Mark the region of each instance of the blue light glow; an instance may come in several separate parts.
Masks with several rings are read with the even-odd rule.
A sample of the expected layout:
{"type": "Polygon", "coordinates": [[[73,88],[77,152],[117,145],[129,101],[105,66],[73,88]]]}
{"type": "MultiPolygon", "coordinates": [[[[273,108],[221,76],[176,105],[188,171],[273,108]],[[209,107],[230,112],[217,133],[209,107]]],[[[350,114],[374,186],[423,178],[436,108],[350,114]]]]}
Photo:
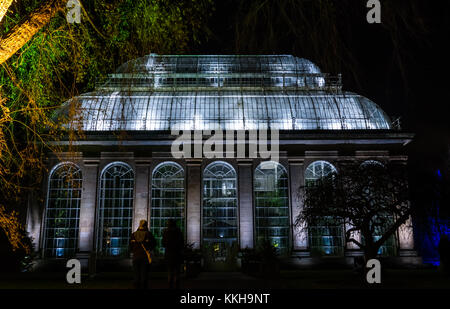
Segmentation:
{"type": "Polygon", "coordinates": [[[442,235],[446,235],[450,236],[450,221],[442,220],[437,220],[434,218],[429,218],[430,229],[427,233],[422,231],[421,249],[421,253],[423,260],[423,264],[431,264],[435,266],[440,266],[440,259],[438,250],[438,246],[442,235]]]}

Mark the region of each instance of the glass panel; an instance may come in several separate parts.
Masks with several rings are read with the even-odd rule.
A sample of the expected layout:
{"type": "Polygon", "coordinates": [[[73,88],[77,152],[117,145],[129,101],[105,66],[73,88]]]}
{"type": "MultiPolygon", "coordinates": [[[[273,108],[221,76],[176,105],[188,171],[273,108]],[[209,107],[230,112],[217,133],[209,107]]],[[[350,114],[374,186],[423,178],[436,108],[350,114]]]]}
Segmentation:
{"type": "MultiPolygon", "coordinates": [[[[386,228],[394,224],[394,218],[390,215],[387,214],[383,217],[374,217],[372,222],[376,222],[378,226],[375,227],[375,232],[373,236],[373,240],[376,241],[382,237],[386,228]],[[382,218],[381,222],[377,219],[382,218]]],[[[397,245],[395,234],[388,238],[378,250],[378,255],[385,256],[395,256],[397,248],[396,243],[397,245]]],[[[367,160],[360,164],[361,169],[362,168],[373,166],[384,168],[384,164],[378,161],[374,160],[367,160]]],[[[364,243],[364,238],[362,235],[362,240],[364,243]]]]}
{"type": "Polygon", "coordinates": [[[236,173],[232,166],[224,162],[217,161],[212,163],[206,167],[203,174],[203,245],[206,246],[214,247],[218,256],[225,256],[227,246],[230,246],[237,242],[237,178],[236,173]]]}
{"type": "Polygon", "coordinates": [[[169,123],[171,111],[172,106],[174,98],[172,92],[154,92],[150,98],[150,103],[148,107],[147,113],[146,128],[151,131],[158,130],[169,130],[169,123]]]}
{"type": "Polygon", "coordinates": [[[150,228],[157,241],[157,249],[161,253],[163,253],[163,248],[161,247],[162,233],[167,226],[167,221],[170,219],[174,219],[178,227],[184,232],[185,230],[185,195],[184,172],[183,168],[178,164],[174,162],[166,162],[157,166],[153,172],[152,181],[151,215],[150,220],[150,228]]]}
{"type": "Polygon", "coordinates": [[[97,250],[101,255],[108,256],[125,256],[128,252],[128,248],[131,230],[133,206],[134,186],[134,172],[129,166],[123,163],[114,163],[106,167],[102,174],[100,184],[100,203],[98,221],[98,245],[97,250]]]}
{"type": "Polygon", "coordinates": [[[194,130],[195,108],[195,92],[177,92],[172,103],[174,108],[172,108],[171,115],[171,129],[178,130],[194,130]]]}
{"type": "Polygon", "coordinates": [[[221,115],[219,115],[219,98],[216,91],[209,93],[206,95],[199,95],[195,98],[196,102],[195,114],[194,117],[195,121],[194,123],[195,129],[204,130],[216,130],[221,129],[220,122],[221,115]]]}
{"type": "Polygon", "coordinates": [[[293,118],[289,101],[285,95],[277,95],[279,96],[271,95],[266,95],[266,100],[268,111],[268,117],[270,121],[270,129],[285,130],[293,130],[293,124],[292,120],[293,118]]]}
{"type": "MultiPolygon", "coordinates": [[[[323,217],[317,224],[308,226],[309,236],[309,241],[310,249],[312,254],[338,256],[344,254],[344,224],[337,224],[336,221],[340,221],[335,218],[329,217],[323,217]]],[[[330,163],[326,161],[315,161],[308,166],[305,172],[305,185],[313,185],[319,179],[332,173],[336,173],[337,171],[335,167],[330,163]]]]}
{"type": "Polygon", "coordinates": [[[343,224],[336,225],[336,219],[329,217],[324,217],[320,222],[315,225],[308,226],[309,234],[309,239],[311,254],[314,255],[325,255],[338,256],[343,255],[344,251],[344,237],[343,224]]]}
{"type": "Polygon", "coordinates": [[[294,118],[295,116],[294,123],[295,123],[294,128],[297,130],[313,130],[318,128],[317,117],[315,107],[312,100],[309,96],[302,95],[298,92],[289,92],[289,99],[291,103],[293,110],[294,118]]]}
{"type": "MultiPolygon", "coordinates": [[[[223,92],[220,98],[220,113],[221,121],[220,119],[222,129],[227,130],[243,130],[246,124],[240,119],[243,119],[243,112],[244,110],[242,97],[240,93],[236,91],[226,91],[228,92],[223,92]]],[[[212,97],[211,100],[215,100],[212,97]]]]}
{"type": "Polygon", "coordinates": [[[69,163],[65,163],[56,167],[50,175],[45,216],[44,241],[44,256],[49,257],[66,257],[75,255],[78,244],[80,203],[82,186],[82,176],[81,171],[76,165],[69,163]]]}
{"type": "Polygon", "coordinates": [[[289,211],[288,188],[288,179],[286,171],[283,166],[275,162],[262,162],[255,170],[254,180],[255,216],[256,238],[257,244],[267,240],[271,242],[279,251],[278,252],[282,254],[287,253],[289,246],[289,211]]]}
{"type": "MultiPolygon", "coordinates": [[[[343,92],[340,77],[333,77],[322,73],[316,65],[308,60],[286,55],[254,56],[222,56],[218,55],[194,56],[169,56],[149,55],[123,64],[99,90],[68,101],[74,104],[81,103],[83,129],[96,131],[123,130],[198,130],[230,129],[265,129],[270,128],[284,130],[354,130],[391,129],[390,120],[378,105],[366,98],[350,92],[343,92]],[[234,98],[227,97],[233,91],[234,98]]],[[[64,104],[63,111],[68,112],[69,104],[64,104]]]]}

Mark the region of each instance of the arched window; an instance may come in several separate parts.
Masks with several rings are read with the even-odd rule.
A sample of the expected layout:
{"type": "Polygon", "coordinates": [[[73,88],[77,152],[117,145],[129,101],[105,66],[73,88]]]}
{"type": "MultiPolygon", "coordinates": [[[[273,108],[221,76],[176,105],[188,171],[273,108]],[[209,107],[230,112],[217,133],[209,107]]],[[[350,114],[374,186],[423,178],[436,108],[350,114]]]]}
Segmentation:
{"type": "MultiPolygon", "coordinates": [[[[312,254],[329,255],[342,255],[344,250],[344,228],[343,224],[336,224],[335,218],[325,217],[316,225],[312,225],[308,226],[309,236],[309,243],[312,254]]],[[[319,179],[332,173],[336,173],[337,171],[335,167],[330,163],[326,161],[315,161],[306,168],[305,175],[305,185],[313,185],[319,179]]]]}
{"type": "Polygon", "coordinates": [[[54,168],[50,174],[45,215],[44,242],[43,247],[45,257],[66,257],[74,255],[78,245],[79,223],[80,204],[82,187],[82,175],[81,171],[75,164],[69,163],[61,163],[54,168]]]}
{"type": "MultiPolygon", "coordinates": [[[[396,248],[397,250],[396,242],[396,238],[394,233],[385,241],[378,251],[378,255],[385,256],[392,256],[396,255],[396,248]]],[[[384,227],[378,226],[375,229],[375,233],[373,234],[374,242],[381,238],[384,233],[386,226],[392,226],[394,222],[394,218],[390,215],[386,215],[384,218],[388,220],[384,225],[384,227]]],[[[384,164],[376,160],[367,160],[361,163],[360,168],[364,169],[369,168],[379,168],[384,169],[386,168],[384,164]]],[[[374,220],[377,220],[381,217],[374,217],[374,220]]],[[[361,236],[363,243],[365,237],[361,236]]]]}
{"type": "Polygon", "coordinates": [[[337,173],[337,171],[335,167],[330,163],[326,161],[315,161],[308,166],[305,173],[305,184],[308,185],[312,184],[317,180],[332,173],[337,173]]]}
{"type": "Polygon", "coordinates": [[[107,165],[101,174],[100,185],[100,191],[98,223],[97,251],[102,255],[107,256],[119,256],[124,255],[128,252],[129,240],[131,232],[133,205],[134,177],[134,173],[131,167],[124,163],[118,162],[107,165]]]}
{"type": "Polygon", "coordinates": [[[203,173],[203,244],[206,246],[212,246],[217,255],[225,256],[227,248],[237,242],[237,177],[234,169],[229,163],[218,161],[212,163],[206,167],[203,173]]]}
{"type": "Polygon", "coordinates": [[[257,243],[267,240],[274,246],[279,249],[279,253],[286,253],[289,247],[289,211],[288,188],[288,178],[286,170],[281,164],[275,162],[267,161],[262,163],[255,169],[254,180],[255,221],[256,231],[256,237],[257,243]]]}
{"type": "Polygon", "coordinates": [[[180,165],[174,162],[165,162],[158,165],[154,170],[152,177],[152,184],[150,228],[157,241],[158,247],[161,249],[162,232],[167,225],[168,219],[174,219],[179,227],[184,233],[185,229],[185,193],[184,170],[180,165]]]}
{"type": "Polygon", "coordinates": [[[369,166],[375,166],[383,168],[385,168],[385,165],[382,163],[376,160],[365,160],[367,161],[363,161],[360,166],[363,168],[369,166]]]}

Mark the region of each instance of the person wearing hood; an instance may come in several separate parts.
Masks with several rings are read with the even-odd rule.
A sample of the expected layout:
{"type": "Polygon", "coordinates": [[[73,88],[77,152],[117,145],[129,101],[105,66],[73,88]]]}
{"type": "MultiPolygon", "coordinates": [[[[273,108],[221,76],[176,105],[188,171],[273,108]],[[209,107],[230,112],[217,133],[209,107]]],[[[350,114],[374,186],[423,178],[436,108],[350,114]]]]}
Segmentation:
{"type": "Polygon", "coordinates": [[[147,253],[153,250],[156,244],[155,238],[148,228],[148,224],[146,220],[141,220],[139,224],[139,228],[131,235],[130,243],[130,247],[132,254],[133,266],[135,279],[134,282],[134,287],[138,289],[144,289],[148,288],[148,275],[150,267],[150,262],[147,253]]]}

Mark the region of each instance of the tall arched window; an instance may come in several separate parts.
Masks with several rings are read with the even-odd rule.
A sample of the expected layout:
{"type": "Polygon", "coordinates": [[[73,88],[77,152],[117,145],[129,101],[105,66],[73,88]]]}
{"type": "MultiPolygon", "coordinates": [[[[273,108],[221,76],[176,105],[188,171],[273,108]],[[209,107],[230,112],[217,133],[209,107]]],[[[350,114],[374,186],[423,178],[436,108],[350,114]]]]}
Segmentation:
{"type": "MultiPolygon", "coordinates": [[[[392,256],[396,255],[396,240],[395,233],[388,238],[378,250],[378,254],[382,256],[392,256]]],[[[384,218],[388,220],[385,227],[377,226],[375,229],[374,238],[374,242],[381,238],[384,233],[387,226],[392,226],[394,222],[394,218],[390,215],[387,214],[384,218]]],[[[376,160],[367,160],[360,164],[360,168],[364,169],[369,168],[379,168],[384,169],[386,168],[384,164],[376,160]]],[[[365,237],[361,236],[363,243],[365,237]]],[[[375,220],[378,218],[374,218],[375,220]]]]}
{"type": "Polygon", "coordinates": [[[98,243],[97,250],[101,255],[108,256],[118,256],[125,255],[128,251],[129,241],[131,230],[133,207],[134,179],[134,173],[131,167],[125,163],[115,162],[106,166],[101,175],[100,184],[100,191],[98,223],[98,243]]]}
{"type": "Polygon", "coordinates": [[[44,242],[43,247],[45,257],[66,257],[74,255],[78,244],[80,203],[82,187],[82,175],[81,171],[75,164],[69,163],[61,163],[54,168],[50,174],[45,215],[44,242]]]}
{"type": "Polygon", "coordinates": [[[256,237],[257,243],[267,240],[278,249],[280,253],[286,253],[289,247],[289,211],[288,188],[288,178],[286,170],[281,164],[275,162],[267,161],[262,163],[255,169],[254,180],[255,221],[256,231],[256,237]]]}
{"type": "Polygon", "coordinates": [[[152,177],[151,215],[151,225],[150,223],[151,230],[157,241],[158,247],[161,249],[162,230],[167,226],[168,219],[174,219],[179,227],[184,233],[185,229],[185,193],[184,170],[180,165],[174,162],[165,162],[158,165],[154,170],[152,177]]]}
{"type": "MultiPolygon", "coordinates": [[[[329,255],[342,255],[344,251],[344,224],[336,224],[335,218],[328,217],[324,217],[319,224],[308,226],[309,236],[309,243],[312,254],[329,255]]],[[[305,175],[305,185],[313,185],[319,179],[332,173],[336,173],[337,171],[335,167],[330,163],[326,161],[315,161],[306,168],[305,175]]]]}
{"type": "Polygon", "coordinates": [[[203,173],[203,244],[206,246],[213,246],[214,250],[217,254],[222,256],[226,254],[227,246],[231,246],[233,243],[237,243],[237,177],[234,169],[229,163],[218,161],[212,163],[206,167],[203,173]]]}

